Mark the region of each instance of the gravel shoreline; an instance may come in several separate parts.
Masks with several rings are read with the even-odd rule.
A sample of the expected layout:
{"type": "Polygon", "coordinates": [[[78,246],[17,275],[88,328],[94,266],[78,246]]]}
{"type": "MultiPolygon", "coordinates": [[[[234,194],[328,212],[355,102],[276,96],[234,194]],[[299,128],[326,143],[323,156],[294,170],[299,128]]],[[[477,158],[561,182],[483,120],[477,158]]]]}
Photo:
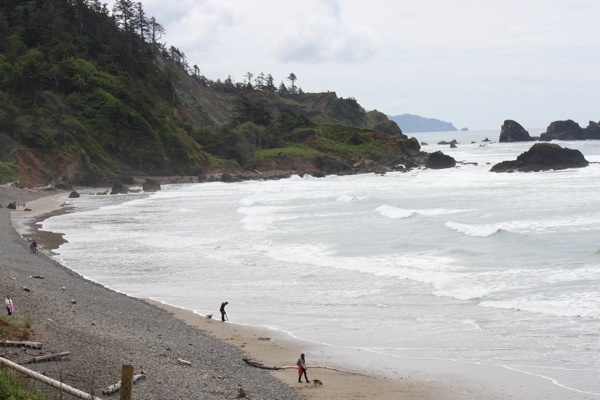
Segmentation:
{"type": "MultiPolygon", "coordinates": [[[[43,343],[42,351],[7,347],[1,348],[2,356],[18,363],[37,355],[64,352],[73,354],[58,361],[30,364],[29,368],[83,391],[91,392],[105,399],[101,391],[120,380],[122,364],[133,364],[135,373],[145,372],[147,377],[134,385],[134,399],[236,399],[239,387],[252,399],[306,399],[294,389],[273,376],[267,371],[247,366],[242,359],[244,355],[241,350],[181,321],[168,312],[141,300],[115,292],[88,280],[62,266],[42,253],[30,254],[27,242],[17,234],[11,225],[10,212],[6,207],[10,202],[24,203],[53,193],[2,186],[0,192],[0,247],[0,279],[3,297],[9,293],[15,302],[15,314],[11,318],[31,320],[33,334],[30,340],[43,343]],[[179,364],[178,359],[188,360],[192,365],[179,364]]],[[[58,391],[34,382],[35,387],[54,397],[59,398],[58,391]]],[[[63,399],[74,398],[63,394],[63,399]]]]}

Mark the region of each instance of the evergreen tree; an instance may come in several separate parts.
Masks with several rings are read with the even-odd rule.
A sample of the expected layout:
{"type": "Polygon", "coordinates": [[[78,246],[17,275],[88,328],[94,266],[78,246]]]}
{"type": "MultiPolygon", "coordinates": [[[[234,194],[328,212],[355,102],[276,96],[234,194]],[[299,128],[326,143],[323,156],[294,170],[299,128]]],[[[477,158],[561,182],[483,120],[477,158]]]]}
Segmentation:
{"type": "Polygon", "coordinates": [[[295,83],[297,79],[296,75],[294,73],[290,73],[290,75],[286,78],[291,82],[290,93],[292,94],[296,94],[296,88],[295,83]]]}

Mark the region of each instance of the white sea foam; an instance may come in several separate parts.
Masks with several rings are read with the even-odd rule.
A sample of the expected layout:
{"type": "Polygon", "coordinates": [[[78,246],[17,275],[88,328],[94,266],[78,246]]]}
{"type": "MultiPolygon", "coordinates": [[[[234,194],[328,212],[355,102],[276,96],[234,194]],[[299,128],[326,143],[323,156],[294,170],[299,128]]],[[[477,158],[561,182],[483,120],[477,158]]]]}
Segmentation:
{"type": "Polygon", "coordinates": [[[411,210],[407,210],[394,207],[392,206],[384,205],[379,207],[374,210],[383,216],[394,219],[401,219],[413,217],[415,214],[415,212],[411,210]]]}
{"type": "Polygon", "coordinates": [[[494,235],[502,230],[500,224],[492,224],[480,225],[464,224],[458,223],[451,221],[445,222],[445,226],[451,229],[469,236],[480,237],[488,237],[494,235]]]}

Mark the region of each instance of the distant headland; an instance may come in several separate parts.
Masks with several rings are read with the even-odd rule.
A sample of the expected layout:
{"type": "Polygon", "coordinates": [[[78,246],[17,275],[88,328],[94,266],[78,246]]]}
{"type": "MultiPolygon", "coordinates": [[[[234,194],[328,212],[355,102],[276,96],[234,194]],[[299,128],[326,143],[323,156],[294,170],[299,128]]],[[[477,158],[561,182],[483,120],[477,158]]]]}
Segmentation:
{"type": "MultiPolygon", "coordinates": [[[[456,131],[458,130],[452,123],[433,118],[428,118],[410,114],[401,114],[403,115],[388,116],[389,119],[397,123],[403,133],[430,132],[456,131]]],[[[462,131],[468,130],[467,128],[463,128],[462,131]]]]}

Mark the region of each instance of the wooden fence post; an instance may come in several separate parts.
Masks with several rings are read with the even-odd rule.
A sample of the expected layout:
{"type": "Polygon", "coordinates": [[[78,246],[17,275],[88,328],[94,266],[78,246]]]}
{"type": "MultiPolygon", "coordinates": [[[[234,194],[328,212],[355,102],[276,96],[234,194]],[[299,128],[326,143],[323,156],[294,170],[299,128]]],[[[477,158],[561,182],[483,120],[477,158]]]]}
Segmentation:
{"type": "Polygon", "coordinates": [[[121,385],[120,392],[120,400],[132,400],[133,378],[134,367],[131,365],[122,365],[121,385]]]}

